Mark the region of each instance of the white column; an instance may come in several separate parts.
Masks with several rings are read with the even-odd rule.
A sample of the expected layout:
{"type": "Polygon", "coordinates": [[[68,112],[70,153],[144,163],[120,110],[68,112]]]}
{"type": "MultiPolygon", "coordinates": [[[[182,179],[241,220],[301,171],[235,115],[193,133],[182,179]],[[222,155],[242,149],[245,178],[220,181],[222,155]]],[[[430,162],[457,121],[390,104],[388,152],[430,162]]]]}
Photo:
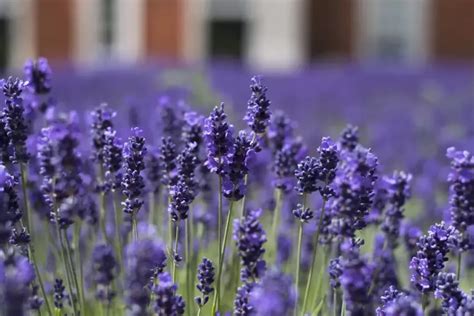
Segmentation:
{"type": "Polygon", "coordinates": [[[249,0],[247,8],[249,15],[249,24],[248,41],[246,44],[246,58],[250,65],[260,69],[289,70],[303,65],[306,60],[306,23],[305,0],[249,0]]]}
{"type": "Polygon", "coordinates": [[[209,0],[183,0],[183,26],[183,34],[182,39],[183,55],[186,62],[195,63],[200,61],[207,57],[207,44],[208,38],[207,21],[210,4],[209,0]]]}
{"type": "Polygon", "coordinates": [[[116,25],[114,49],[115,55],[120,61],[127,62],[135,62],[141,59],[144,53],[144,27],[145,23],[144,0],[117,0],[116,7],[117,11],[116,18],[116,25]]]}
{"type": "Polygon", "coordinates": [[[73,31],[75,35],[73,45],[73,57],[74,61],[83,65],[91,65],[95,63],[100,56],[100,25],[99,27],[100,19],[100,0],[74,0],[74,20],[73,31]]]}
{"type": "Polygon", "coordinates": [[[33,0],[24,0],[19,3],[13,0],[10,0],[9,7],[11,11],[8,14],[11,20],[10,42],[9,63],[10,67],[17,68],[21,68],[26,60],[26,59],[35,57],[36,53],[35,49],[36,45],[34,28],[36,24],[33,0]]]}

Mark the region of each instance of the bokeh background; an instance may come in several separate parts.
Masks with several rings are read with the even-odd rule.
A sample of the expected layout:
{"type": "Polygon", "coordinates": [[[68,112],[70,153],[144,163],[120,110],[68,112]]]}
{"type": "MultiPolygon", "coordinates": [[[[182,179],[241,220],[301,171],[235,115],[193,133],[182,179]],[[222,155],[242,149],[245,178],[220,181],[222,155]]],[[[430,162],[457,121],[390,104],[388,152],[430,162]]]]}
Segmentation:
{"type": "Polygon", "coordinates": [[[382,172],[390,175],[395,168],[414,173],[414,198],[408,215],[424,225],[449,216],[446,210],[448,189],[446,179],[450,168],[445,149],[451,146],[472,151],[474,147],[474,0],[0,0],[0,68],[4,73],[21,75],[23,62],[28,58],[43,56],[49,59],[54,72],[52,93],[47,105],[62,111],[77,110],[87,132],[88,112],[102,102],[108,102],[118,113],[117,119],[121,137],[126,138],[132,125],[145,129],[148,145],[159,145],[165,109],[171,107],[178,111],[191,108],[206,116],[214,105],[224,101],[232,122],[239,128],[244,127],[242,120],[250,93],[249,86],[251,75],[262,74],[272,103],[272,111],[283,110],[296,124],[296,131],[314,151],[323,136],[337,137],[347,123],[359,126],[362,144],[372,148],[379,158],[382,172]]]}
{"type": "Polygon", "coordinates": [[[56,64],[63,63],[94,67],[157,60],[195,64],[199,62],[225,58],[236,60],[257,69],[274,70],[291,70],[321,61],[376,61],[418,64],[451,61],[472,61],[474,57],[474,1],[469,0],[222,0],[0,0],[0,69],[20,67],[26,58],[43,55],[56,64]]]}

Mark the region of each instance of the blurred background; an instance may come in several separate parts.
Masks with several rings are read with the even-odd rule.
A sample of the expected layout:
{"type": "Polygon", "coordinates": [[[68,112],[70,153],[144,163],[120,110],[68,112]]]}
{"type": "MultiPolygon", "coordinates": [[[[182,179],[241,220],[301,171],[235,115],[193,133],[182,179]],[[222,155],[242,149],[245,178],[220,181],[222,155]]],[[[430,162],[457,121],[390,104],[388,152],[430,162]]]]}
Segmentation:
{"type": "Polygon", "coordinates": [[[48,57],[53,69],[53,87],[51,97],[41,104],[43,109],[76,110],[83,119],[83,129],[88,130],[87,120],[89,111],[105,101],[116,110],[119,133],[125,139],[133,125],[145,129],[148,144],[158,146],[167,111],[171,108],[179,114],[182,109],[193,109],[206,116],[213,106],[223,101],[231,121],[239,128],[245,127],[242,120],[250,94],[249,87],[251,75],[263,74],[274,114],[282,109],[296,124],[295,134],[302,135],[313,152],[323,136],[337,137],[347,123],[360,126],[362,144],[372,148],[382,163],[381,170],[389,175],[395,168],[413,172],[416,209],[425,209],[431,218],[444,218],[447,194],[446,178],[450,168],[445,149],[451,146],[474,151],[474,0],[0,0],[0,73],[21,75],[22,66],[27,58],[48,57]]]}
{"type": "Polygon", "coordinates": [[[70,63],[95,67],[121,63],[133,63],[154,60],[162,60],[194,64],[198,62],[225,58],[239,61],[256,69],[291,70],[317,61],[387,61],[401,63],[428,63],[446,61],[474,61],[474,0],[175,0],[0,0],[0,69],[19,68],[28,57],[45,56],[54,64],[70,63]]]}

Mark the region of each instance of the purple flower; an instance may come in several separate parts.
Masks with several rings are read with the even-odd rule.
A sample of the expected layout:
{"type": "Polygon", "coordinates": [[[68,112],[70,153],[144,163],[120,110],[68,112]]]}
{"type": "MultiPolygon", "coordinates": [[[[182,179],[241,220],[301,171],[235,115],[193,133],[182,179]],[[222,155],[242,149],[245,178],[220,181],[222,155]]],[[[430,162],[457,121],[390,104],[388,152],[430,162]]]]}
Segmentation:
{"type": "Polygon", "coordinates": [[[373,192],[376,179],[377,158],[369,150],[359,146],[353,152],[341,151],[341,163],[338,169],[332,186],[334,190],[334,197],[330,200],[329,205],[332,214],[331,233],[337,236],[343,236],[351,238],[355,236],[355,231],[363,228],[367,225],[366,218],[373,201],[373,192]]]}
{"type": "Polygon", "coordinates": [[[109,127],[104,131],[104,135],[103,154],[103,165],[105,180],[104,184],[106,191],[110,190],[114,191],[120,186],[121,176],[120,171],[122,167],[122,163],[123,159],[122,155],[123,151],[123,146],[120,139],[116,135],[116,131],[109,127]]]}
{"type": "Polygon", "coordinates": [[[342,132],[340,136],[339,143],[342,149],[349,151],[353,151],[357,146],[359,142],[358,127],[350,125],[347,125],[345,129],[342,132]]]}
{"type": "Polygon", "coordinates": [[[167,257],[161,243],[148,239],[141,239],[129,244],[126,249],[125,258],[125,300],[133,315],[143,315],[145,312],[150,299],[150,289],[148,286],[151,278],[156,270],[161,270],[166,264],[167,257]]]}
{"type": "Polygon", "coordinates": [[[376,309],[377,316],[423,316],[422,308],[415,298],[402,292],[399,292],[394,286],[390,286],[381,297],[381,306],[376,309]]]}
{"type": "Polygon", "coordinates": [[[23,213],[19,206],[19,198],[17,194],[16,187],[18,183],[17,179],[13,176],[9,174],[4,166],[0,164],[0,237],[0,245],[6,245],[9,241],[10,237],[12,233],[12,229],[15,225],[22,217],[23,213]]]}
{"type": "Polygon", "coordinates": [[[195,151],[198,152],[203,140],[203,132],[204,116],[200,115],[195,112],[186,112],[184,116],[185,124],[184,124],[181,137],[184,144],[192,143],[196,143],[195,151]]]}
{"type": "Polygon", "coordinates": [[[209,299],[209,295],[214,291],[213,284],[215,276],[214,267],[212,261],[204,257],[202,261],[198,267],[198,271],[197,275],[198,283],[195,287],[202,293],[202,297],[196,297],[195,300],[197,304],[201,307],[207,303],[209,299]]]}
{"type": "Polygon", "coordinates": [[[223,195],[227,198],[236,201],[241,200],[246,193],[246,185],[244,179],[248,173],[250,164],[255,157],[256,143],[252,141],[245,131],[240,131],[238,137],[235,139],[232,152],[227,156],[227,167],[223,179],[223,195]]]}
{"type": "Polygon", "coordinates": [[[248,102],[248,106],[246,114],[244,118],[250,128],[257,134],[261,134],[265,133],[266,129],[269,124],[271,113],[269,110],[271,103],[267,98],[266,94],[267,88],[261,83],[261,79],[258,75],[251,78],[251,83],[250,88],[252,93],[250,98],[248,102]]]}
{"type": "Polygon", "coordinates": [[[430,228],[427,234],[420,237],[417,244],[418,250],[415,257],[412,258],[410,263],[411,281],[414,287],[422,293],[432,292],[435,288],[436,275],[445,267],[445,263],[448,259],[447,255],[450,250],[458,249],[461,238],[460,233],[452,226],[447,226],[442,222],[429,227],[430,228]]]}
{"type": "Polygon", "coordinates": [[[298,166],[298,162],[302,159],[306,152],[306,148],[301,141],[298,139],[286,144],[274,154],[274,159],[272,169],[274,173],[275,177],[273,184],[276,188],[283,190],[283,191],[288,192],[292,190],[295,184],[294,179],[295,172],[298,166]]]}
{"type": "Polygon", "coordinates": [[[340,287],[340,283],[339,279],[342,274],[343,271],[340,263],[340,259],[338,256],[337,258],[331,259],[329,263],[328,270],[329,278],[330,280],[330,284],[333,289],[336,289],[340,287]]]}
{"type": "Polygon", "coordinates": [[[274,115],[272,115],[269,126],[267,135],[270,142],[270,146],[274,152],[281,151],[289,139],[292,139],[295,126],[294,122],[289,119],[284,112],[279,110],[280,111],[276,111],[274,115]]]}
{"type": "Polygon", "coordinates": [[[4,135],[8,138],[9,147],[8,151],[10,154],[9,160],[13,163],[26,163],[29,158],[27,151],[26,142],[28,137],[29,129],[27,122],[24,116],[25,111],[21,94],[24,84],[21,80],[10,77],[2,84],[3,92],[6,98],[5,103],[5,107],[0,118],[3,122],[4,135]]]}
{"type": "Polygon", "coordinates": [[[27,60],[24,66],[24,73],[27,84],[36,94],[46,94],[50,92],[52,84],[52,72],[47,59],[42,57],[41,57],[36,60],[27,60]]]}
{"type": "Polygon", "coordinates": [[[118,264],[115,258],[112,247],[104,244],[100,244],[95,246],[92,253],[92,260],[93,268],[94,280],[98,287],[96,293],[99,300],[110,302],[113,297],[114,293],[109,288],[112,282],[116,276],[118,268],[118,264]]]}
{"type": "Polygon", "coordinates": [[[172,104],[171,99],[166,96],[160,98],[159,102],[160,112],[160,126],[163,132],[163,137],[170,137],[172,142],[175,144],[179,144],[182,129],[185,124],[183,103],[179,102],[175,104],[172,104]]]}
{"type": "Polygon", "coordinates": [[[35,275],[33,267],[26,257],[17,254],[13,252],[9,252],[0,258],[0,300],[3,304],[0,304],[0,313],[3,315],[20,315],[18,316],[28,315],[26,310],[28,306],[30,295],[31,297],[31,283],[35,280],[35,275]]]}
{"type": "Polygon", "coordinates": [[[254,307],[249,303],[250,298],[250,294],[252,290],[256,283],[245,283],[237,289],[236,295],[234,301],[234,310],[233,312],[234,316],[248,316],[252,314],[254,307]]]}
{"type": "Polygon", "coordinates": [[[65,287],[63,283],[63,280],[59,278],[56,278],[54,284],[54,305],[56,308],[61,310],[63,307],[66,294],[65,293],[65,287]]]}
{"type": "Polygon", "coordinates": [[[153,286],[152,290],[155,296],[153,308],[155,312],[159,316],[174,316],[183,315],[185,310],[185,303],[182,297],[176,293],[177,289],[177,285],[173,283],[171,277],[166,271],[158,275],[158,280],[157,284],[153,286]]]}
{"type": "Polygon", "coordinates": [[[363,242],[352,239],[346,239],[341,245],[341,257],[340,262],[342,269],[342,273],[339,279],[343,292],[347,310],[353,315],[363,315],[364,311],[372,302],[372,298],[369,294],[369,290],[372,283],[372,278],[374,269],[372,265],[368,264],[366,259],[360,255],[360,247],[363,242]]]}
{"type": "Polygon", "coordinates": [[[265,276],[258,285],[256,285],[250,294],[250,303],[254,308],[254,315],[260,316],[273,315],[290,315],[294,310],[296,302],[296,294],[292,279],[291,277],[280,272],[275,271],[271,271],[265,275],[265,276]]]}
{"type": "Polygon", "coordinates": [[[145,169],[144,160],[144,156],[146,152],[145,143],[145,139],[141,135],[142,131],[137,128],[132,128],[132,135],[124,147],[124,175],[122,181],[122,192],[126,198],[122,204],[124,207],[124,212],[133,216],[135,216],[141,208],[144,203],[142,197],[144,186],[144,180],[140,172],[145,169]]]}
{"type": "Polygon", "coordinates": [[[216,106],[211,113],[209,117],[205,120],[204,127],[204,138],[207,148],[207,158],[206,165],[210,171],[220,174],[224,173],[227,162],[227,156],[232,153],[233,145],[233,126],[227,123],[227,117],[224,111],[224,105],[222,102],[220,106],[216,106]]]}
{"type": "Polygon", "coordinates": [[[44,299],[38,294],[39,286],[37,285],[33,285],[32,287],[32,291],[31,295],[29,299],[29,303],[28,304],[30,309],[33,310],[37,311],[40,310],[44,302],[44,299]]]}
{"type": "Polygon", "coordinates": [[[464,232],[469,225],[474,225],[474,157],[467,151],[456,151],[455,148],[451,147],[447,149],[447,157],[451,159],[451,171],[448,177],[448,181],[450,184],[450,200],[449,198],[451,216],[453,224],[456,228],[462,232],[464,232]]]}
{"type": "Polygon", "coordinates": [[[456,274],[452,273],[441,272],[437,275],[435,284],[436,288],[434,294],[435,298],[442,299],[442,307],[445,313],[449,315],[455,315],[457,310],[463,303],[466,299],[466,294],[461,291],[459,287],[459,283],[457,279],[456,274]]]}
{"type": "Polygon", "coordinates": [[[265,271],[266,267],[265,261],[262,258],[266,250],[262,247],[267,240],[262,224],[259,221],[262,211],[261,209],[256,209],[248,212],[244,218],[234,220],[234,232],[233,237],[236,243],[242,266],[241,271],[241,281],[245,283],[252,282],[262,277],[265,271]]]}
{"type": "Polygon", "coordinates": [[[159,149],[159,158],[161,166],[162,174],[162,183],[168,185],[172,184],[174,180],[173,172],[176,167],[176,160],[177,156],[176,149],[176,145],[173,141],[171,137],[162,137],[161,141],[161,145],[159,149]]]}
{"type": "Polygon", "coordinates": [[[300,194],[307,193],[312,193],[318,190],[323,197],[327,198],[332,195],[332,191],[328,185],[332,182],[335,176],[336,169],[339,160],[337,146],[329,137],[323,137],[321,143],[320,147],[318,147],[319,159],[308,156],[299,163],[295,173],[297,180],[297,189],[300,194]]]}
{"type": "Polygon", "coordinates": [[[91,119],[91,127],[90,125],[92,136],[93,154],[93,158],[100,164],[104,164],[104,152],[105,148],[106,140],[105,132],[109,130],[109,129],[113,131],[114,126],[112,120],[117,114],[109,108],[107,104],[102,103],[95,109],[90,113],[91,119]]]}
{"type": "Polygon", "coordinates": [[[387,177],[384,179],[387,183],[388,192],[389,206],[386,211],[384,221],[381,228],[387,237],[387,242],[389,247],[394,248],[398,245],[398,238],[400,234],[400,229],[401,221],[404,217],[403,213],[404,209],[403,208],[406,201],[411,195],[410,184],[412,176],[403,172],[395,172],[392,178],[387,177]]]}
{"type": "Polygon", "coordinates": [[[296,208],[292,212],[295,217],[299,219],[302,223],[306,223],[313,218],[314,215],[310,208],[303,208],[303,206],[302,204],[298,204],[296,208]]]}

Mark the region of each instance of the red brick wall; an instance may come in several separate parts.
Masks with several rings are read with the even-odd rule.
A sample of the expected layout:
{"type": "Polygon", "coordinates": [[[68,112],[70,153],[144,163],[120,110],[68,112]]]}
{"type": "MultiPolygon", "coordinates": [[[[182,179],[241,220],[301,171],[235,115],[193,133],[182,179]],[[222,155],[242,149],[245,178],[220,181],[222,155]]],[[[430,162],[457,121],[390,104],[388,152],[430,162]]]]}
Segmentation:
{"type": "Polygon", "coordinates": [[[474,0],[433,0],[432,37],[432,54],[435,59],[474,59],[474,0]]]}
{"type": "Polygon", "coordinates": [[[182,48],[183,24],[182,20],[183,16],[183,4],[182,0],[146,0],[145,9],[145,51],[146,57],[162,57],[176,59],[181,58],[182,48]]]}
{"type": "Polygon", "coordinates": [[[34,11],[36,15],[36,44],[38,56],[43,56],[53,61],[64,61],[69,60],[72,54],[73,28],[73,0],[36,0],[34,11]]]}
{"type": "Polygon", "coordinates": [[[309,17],[308,22],[308,29],[310,52],[311,58],[340,57],[346,58],[351,56],[353,49],[353,40],[354,28],[353,30],[355,0],[308,0],[307,5],[309,17]]]}

